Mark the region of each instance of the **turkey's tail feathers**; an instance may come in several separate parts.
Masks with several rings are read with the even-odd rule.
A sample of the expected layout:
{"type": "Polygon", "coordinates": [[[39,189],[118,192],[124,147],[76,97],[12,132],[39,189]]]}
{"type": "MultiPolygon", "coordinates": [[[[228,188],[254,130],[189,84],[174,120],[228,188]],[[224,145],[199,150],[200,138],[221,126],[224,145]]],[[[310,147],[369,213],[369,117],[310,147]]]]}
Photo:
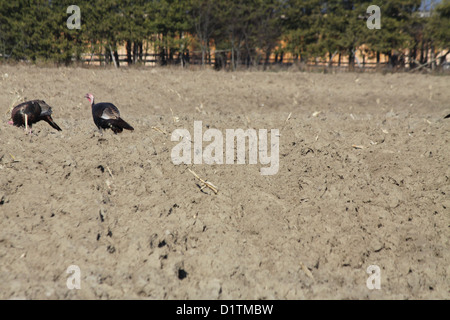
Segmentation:
{"type": "Polygon", "coordinates": [[[50,126],[59,131],[63,131],[62,130],[53,120],[51,116],[48,115],[44,117],[43,120],[47,122],[50,126]]]}
{"type": "Polygon", "coordinates": [[[120,133],[125,129],[133,131],[134,129],[134,128],[121,118],[117,118],[119,119],[110,120],[109,122],[110,126],[114,133],[120,133]]]}

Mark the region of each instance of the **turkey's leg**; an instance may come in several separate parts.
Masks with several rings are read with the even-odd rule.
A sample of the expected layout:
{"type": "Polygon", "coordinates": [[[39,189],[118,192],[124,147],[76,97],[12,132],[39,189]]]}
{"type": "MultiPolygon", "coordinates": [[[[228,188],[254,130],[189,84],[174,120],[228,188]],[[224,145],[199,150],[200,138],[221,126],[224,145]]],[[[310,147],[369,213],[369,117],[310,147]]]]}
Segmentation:
{"type": "Polygon", "coordinates": [[[25,121],[25,130],[27,134],[28,132],[28,118],[27,114],[24,115],[25,121]]]}
{"type": "Polygon", "coordinates": [[[26,134],[30,134],[31,136],[32,132],[31,126],[29,129],[28,122],[28,118],[27,114],[24,115],[25,119],[25,128],[26,134]]]}

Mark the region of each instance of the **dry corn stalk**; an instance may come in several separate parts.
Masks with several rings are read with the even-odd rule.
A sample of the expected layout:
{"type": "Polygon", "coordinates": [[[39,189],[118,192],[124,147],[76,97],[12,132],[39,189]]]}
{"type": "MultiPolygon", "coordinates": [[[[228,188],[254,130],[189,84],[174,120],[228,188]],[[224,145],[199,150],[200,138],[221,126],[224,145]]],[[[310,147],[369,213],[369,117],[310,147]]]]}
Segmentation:
{"type": "Polygon", "coordinates": [[[166,132],[157,127],[152,126],[151,128],[154,130],[159,132],[165,135],[168,134],[166,132]]]}
{"type": "Polygon", "coordinates": [[[172,114],[173,121],[174,123],[179,122],[179,117],[174,116],[174,114],[172,108],[170,108],[170,110],[172,114]]]}
{"type": "Polygon", "coordinates": [[[213,191],[216,195],[218,192],[218,188],[211,183],[200,178],[195,172],[188,168],[188,169],[201,183],[201,190],[202,190],[207,187],[213,191]]]}
{"type": "Polygon", "coordinates": [[[108,165],[106,165],[106,167],[111,177],[114,179],[114,177],[111,170],[110,169],[108,165]]]}
{"type": "Polygon", "coordinates": [[[303,271],[309,278],[314,279],[314,277],[310,270],[301,262],[300,263],[301,268],[303,271]]]}
{"type": "Polygon", "coordinates": [[[20,162],[20,160],[17,160],[10,152],[9,154],[12,159],[12,162],[15,163],[16,162],[20,162]]]}
{"type": "Polygon", "coordinates": [[[290,113],[289,114],[285,121],[283,126],[280,131],[283,131],[285,127],[290,119],[292,114],[292,112],[290,113]]]}

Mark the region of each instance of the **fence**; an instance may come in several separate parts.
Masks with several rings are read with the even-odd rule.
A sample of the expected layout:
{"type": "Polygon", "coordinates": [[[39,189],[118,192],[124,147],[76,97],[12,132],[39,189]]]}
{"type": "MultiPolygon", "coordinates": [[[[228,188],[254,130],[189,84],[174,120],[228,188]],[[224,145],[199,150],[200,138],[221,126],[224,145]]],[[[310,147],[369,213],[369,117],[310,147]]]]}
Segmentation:
{"type": "MultiPolygon", "coordinates": [[[[108,55],[88,54],[82,55],[81,60],[84,65],[102,65],[109,64],[114,65],[116,59],[120,67],[139,64],[140,65],[154,67],[162,65],[175,65],[182,66],[191,65],[198,66],[203,65],[220,69],[232,69],[232,63],[226,49],[221,51],[216,51],[215,54],[208,54],[202,59],[201,53],[197,51],[182,56],[178,54],[171,58],[166,55],[152,53],[148,53],[130,58],[127,54],[117,54],[114,58],[108,55]]],[[[239,61],[236,65],[236,68],[244,68],[255,67],[262,68],[283,67],[287,68],[292,66],[296,66],[300,69],[309,70],[320,69],[335,70],[333,69],[344,71],[351,68],[356,71],[374,71],[389,68],[396,70],[410,70],[414,68],[414,65],[410,65],[408,62],[404,62],[394,67],[387,62],[379,62],[367,61],[356,58],[353,66],[349,66],[349,61],[332,62],[320,60],[301,62],[292,58],[280,58],[273,54],[269,59],[260,58],[256,63],[248,59],[239,61]]]]}

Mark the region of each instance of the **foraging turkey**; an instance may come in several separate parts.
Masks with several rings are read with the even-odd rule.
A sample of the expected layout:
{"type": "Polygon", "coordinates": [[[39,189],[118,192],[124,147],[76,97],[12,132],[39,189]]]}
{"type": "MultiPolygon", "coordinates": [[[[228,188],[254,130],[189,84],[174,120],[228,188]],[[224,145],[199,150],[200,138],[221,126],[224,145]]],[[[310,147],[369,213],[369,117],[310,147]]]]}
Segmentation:
{"type": "Polygon", "coordinates": [[[92,109],[92,113],[95,125],[97,126],[99,130],[110,128],[115,134],[120,133],[125,129],[129,130],[133,130],[135,129],[120,117],[120,113],[117,107],[111,103],[94,103],[94,96],[89,93],[84,97],[88,99],[91,104],[92,109]]]}
{"type": "Polygon", "coordinates": [[[59,131],[63,131],[53,120],[51,116],[52,112],[52,108],[46,103],[42,100],[32,100],[20,104],[13,108],[11,115],[11,119],[8,123],[19,127],[24,126],[27,133],[32,133],[31,129],[33,124],[43,120],[47,122],[50,126],[59,131]],[[30,128],[28,131],[28,127],[30,128]]]}

